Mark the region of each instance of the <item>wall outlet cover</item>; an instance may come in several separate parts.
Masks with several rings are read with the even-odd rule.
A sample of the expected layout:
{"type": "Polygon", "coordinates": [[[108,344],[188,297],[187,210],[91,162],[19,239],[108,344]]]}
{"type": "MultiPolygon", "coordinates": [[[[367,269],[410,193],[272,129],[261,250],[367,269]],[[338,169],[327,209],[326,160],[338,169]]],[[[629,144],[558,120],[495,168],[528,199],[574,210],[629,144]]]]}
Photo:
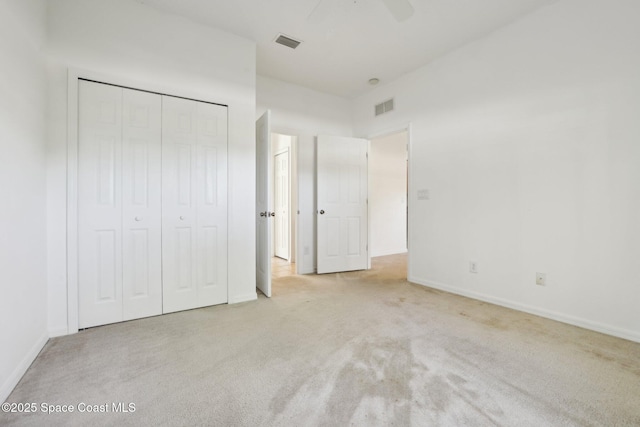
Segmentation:
{"type": "Polygon", "coordinates": [[[536,285],[545,286],[546,284],[546,274],[537,272],[536,275],[536,285]]]}

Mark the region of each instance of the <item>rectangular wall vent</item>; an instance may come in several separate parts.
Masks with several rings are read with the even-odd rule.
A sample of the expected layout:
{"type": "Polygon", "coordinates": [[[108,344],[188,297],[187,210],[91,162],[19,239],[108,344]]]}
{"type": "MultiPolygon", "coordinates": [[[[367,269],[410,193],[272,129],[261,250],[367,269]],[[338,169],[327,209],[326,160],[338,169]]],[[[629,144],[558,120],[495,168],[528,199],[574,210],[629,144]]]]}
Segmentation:
{"type": "Polygon", "coordinates": [[[279,34],[275,40],[275,42],[284,46],[288,47],[292,49],[296,49],[301,43],[302,42],[289,37],[282,34],[279,34]]]}
{"type": "Polygon", "coordinates": [[[375,106],[375,116],[378,116],[385,113],[392,111],[394,108],[394,99],[392,98],[376,105],[375,106]]]}

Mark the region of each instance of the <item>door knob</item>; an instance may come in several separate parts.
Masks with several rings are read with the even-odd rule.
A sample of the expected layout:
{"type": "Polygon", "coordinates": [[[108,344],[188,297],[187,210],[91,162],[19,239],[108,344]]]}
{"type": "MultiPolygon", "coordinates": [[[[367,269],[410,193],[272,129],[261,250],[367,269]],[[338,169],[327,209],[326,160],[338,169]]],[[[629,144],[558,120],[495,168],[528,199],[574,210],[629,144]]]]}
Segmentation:
{"type": "Polygon", "coordinates": [[[267,216],[267,212],[260,212],[260,216],[262,217],[266,217],[267,216]]]}
{"type": "Polygon", "coordinates": [[[180,216],[179,218],[180,220],[184,220],[186,218],[184,216],[180,216]]]}
{"type": "Polygon", "coordinates": [[[137,216],[133,219],[135,219],[135,221],[141,221],[142,219],[142,217],[137,216]]]}
{"type": "Polygon", "coordinates": [[[271,212],[267,215],[270,217],[275,217],[275,212],[271,212]]]}
{"type": "Polygon", "coordinates": [[[319,212],[321,215],[325,213],[325,211],[324,210],[320,210],[320,212],[319,212]]]}

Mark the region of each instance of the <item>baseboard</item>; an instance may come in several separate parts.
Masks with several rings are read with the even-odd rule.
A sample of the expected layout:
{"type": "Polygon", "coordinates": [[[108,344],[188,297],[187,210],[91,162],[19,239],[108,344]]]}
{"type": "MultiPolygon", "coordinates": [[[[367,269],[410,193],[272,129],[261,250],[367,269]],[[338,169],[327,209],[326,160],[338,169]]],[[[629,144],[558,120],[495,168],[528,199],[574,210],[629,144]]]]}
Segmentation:
{"type": "Polygon", "coordinates": [[[257,300],[258,297],[256,292],[255,292],[253,293],[252,293],[230,297],[228,301],[228,304],[234,304],[251,301],[256,300],[257,300]]]}
{"type": "Polygon", "coordinates": [[[5,402],[13,390],[19,382],[45,345],[50,337],[46,333],[39,338],[23,358],[10,375],[0,389],[0,402],[5,402]]]}
{"type": "Polygon", "coordinates": [[[608,325],[569,315],[504,299],[476,292],[466,290],[434,281],[420,279],[413,277],[409,277],[408,281],[424,286],[479,300],[546,318],[597,332],[640,343],[640,333],[633,331],[608,325]]]}
{"type": "Polygon", "coordinates": [[[67,328],[59,329],[49,330],[49,338],[53,338],[63,336],[69,335],[68,329],[67,328]]]}
{"type": "Polygon", "coordinates": [[[377,251],[374,254],[372,250],[371,258],[372,257],[378,257],[392,255],[407,253],[407,249],[405,248],[401,248],[403,249],[388,249],[377,251]]]}

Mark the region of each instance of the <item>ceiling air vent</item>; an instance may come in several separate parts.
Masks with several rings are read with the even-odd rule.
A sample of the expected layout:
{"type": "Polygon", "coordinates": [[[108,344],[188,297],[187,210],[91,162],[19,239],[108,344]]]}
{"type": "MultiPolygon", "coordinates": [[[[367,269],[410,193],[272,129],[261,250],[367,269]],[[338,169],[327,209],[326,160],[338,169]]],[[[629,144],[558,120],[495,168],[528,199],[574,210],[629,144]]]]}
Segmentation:
{"type": "Polygon", "coordinates": [[[375,106],[375,116],[378,116],[385,113],[392,111],[394,108],[394,100],[393,98],[376,105],[375,106]]]}
{"type": "Polygon", "coordinates": [[[296,49],[301,43],[302,42],[289,37],[282,34],[279,34],[275,40],[275,42],[284,46],[288,47],[292,49],[296,49]]]}

